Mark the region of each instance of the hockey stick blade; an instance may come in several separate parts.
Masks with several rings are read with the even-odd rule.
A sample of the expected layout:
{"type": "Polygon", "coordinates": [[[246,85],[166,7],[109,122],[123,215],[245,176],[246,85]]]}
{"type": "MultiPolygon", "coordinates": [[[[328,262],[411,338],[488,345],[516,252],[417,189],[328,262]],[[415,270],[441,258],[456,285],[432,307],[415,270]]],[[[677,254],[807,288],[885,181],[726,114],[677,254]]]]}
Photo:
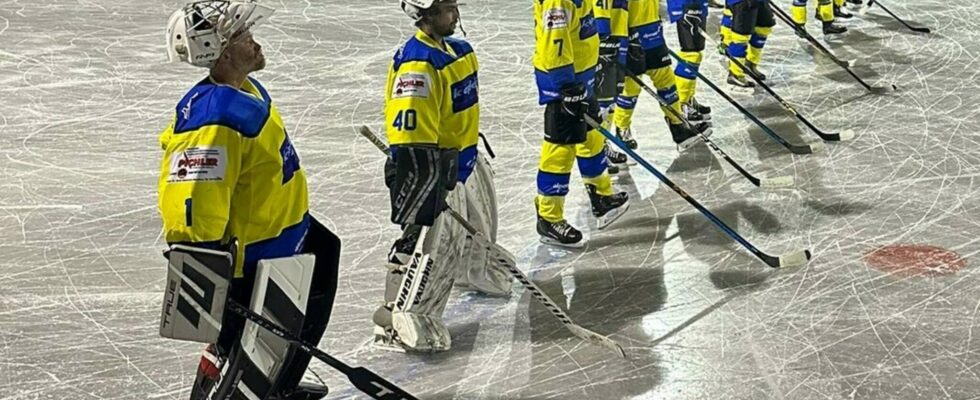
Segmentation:
{"type": "Polygon", "coordinates": [[[805,265],[812,257],[810,250],[798,250],[778,257],[767,255],[763,257],[765,263],[772,268],[785,268],[805,265]]]}
{"type": "Polygon", "coordinates": [[[368,369],[361,367],[357,367],[352,369],[347,376],[352,384],[360,390],[375,399],[386,400],[415,400],[415,397],[389,382],[368,369]]]}
{"type": "Polygon", "coordinates": [[[779,257],[779,267],[782,268],[792,267],[805,265],[811,258],[812,256],[809,250],[801,250],[785,254],[779,257]]]}
{"type": "Polygon", "coordinates": [[[820,131],[813,131],[821,138],[826,141],[833,141],[837,142],[846,141],[853,139],[855,135],[854,130],[848,129],[838,133],[827,133],[820,131]]]}
{"type": "Polygon", "coordinates": [[[762,179],[760,183],[759,187],[765,189],[769,189],[786,188],[794,186],[794,178],[791,176],[779,176],[781,177],[766,178],[762,179]]]}
{"type": "Polygon", "coordinates": [[[566,327],[576,336],[612,350],[618,353],[623,358],[627,358],[626,353],[622,346],[609,338],[577,325],[571,325],[566,327]]]}

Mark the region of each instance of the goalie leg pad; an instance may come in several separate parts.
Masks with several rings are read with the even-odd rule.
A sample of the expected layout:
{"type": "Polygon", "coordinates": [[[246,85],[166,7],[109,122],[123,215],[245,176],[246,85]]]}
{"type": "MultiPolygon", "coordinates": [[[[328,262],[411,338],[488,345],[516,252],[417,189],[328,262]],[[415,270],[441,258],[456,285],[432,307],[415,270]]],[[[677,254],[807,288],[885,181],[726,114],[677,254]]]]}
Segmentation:
{"type": "MultiPolygon", "coordinates": [[[[466,243],[460,265],[453,267],[461,272],[456,282],[461,286],[467,286],[486,294],[494,296],[507,296],[511,293],[512,279],[509,272],[498,267],[491,256],[489,249],[467,235],[466,243]]],[[[475,170],[465,184],[467,219],[490,243],[496,243],[498,220],[498,212],[493,172],[487,160],[481,154],[477,160],[475,170]]]]}
{"type": "MultiPolygon", "coordinates": [[[[466,236],[465,230],[448,215],[443,213],[436,220],[432,227],[424,230],[419,239],[423,242],[420,250],[404,268],[396,268],[388,271],[385,298],[387,304],[376,311],[374,318],[375,323],[401,345],[410,350],[425,351],[435,351],[448,350],[451,342],[444,339],[442,333],[449,335],[440,321],[457,273],[453,267],[458,264],[463,252],[466,236]],[[394,313],[412,314],[401,323],[395,323],[394,313]],[[408,338],[409,342],[401,341],[403,334],[408,338]],[[403,332],[399,329],[408,329],[403,332]]],[[[460,184],[447,195],[447,203],[465,217],[466,212],[465,193],[460,184]]]]}

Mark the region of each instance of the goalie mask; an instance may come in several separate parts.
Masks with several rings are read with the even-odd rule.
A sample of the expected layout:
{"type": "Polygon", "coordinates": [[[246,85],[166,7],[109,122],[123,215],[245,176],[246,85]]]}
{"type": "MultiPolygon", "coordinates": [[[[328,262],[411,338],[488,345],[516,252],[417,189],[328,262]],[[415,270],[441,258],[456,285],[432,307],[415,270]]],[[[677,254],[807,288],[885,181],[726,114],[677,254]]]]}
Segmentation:
{"type": "Polygon", "coordinates": [[[251,0],[240,1],[204,0],[189,3],[171,15],[167,28],[167,47],[168,57],[171,62],[180,61],[196,66],[209,68],[213,66],[232,37],[237,34],[247,31],[255,25],[268,19],[274,11],[272,8],[262,6],[251,0]]]}

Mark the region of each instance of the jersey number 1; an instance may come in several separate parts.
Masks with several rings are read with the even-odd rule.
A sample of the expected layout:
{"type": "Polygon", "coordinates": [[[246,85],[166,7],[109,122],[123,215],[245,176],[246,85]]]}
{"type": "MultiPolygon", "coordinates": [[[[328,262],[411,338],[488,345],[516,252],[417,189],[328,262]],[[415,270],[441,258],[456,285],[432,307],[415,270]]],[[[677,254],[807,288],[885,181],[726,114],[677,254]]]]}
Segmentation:
{"type": "Polygon", "coordinates": [[[392,126],[398,130],[409,131],[415,130],[417,125],[417,114],[415,110],[411,109],[408,109],[403,111],[399,111],[394,120],[392,126]]]}

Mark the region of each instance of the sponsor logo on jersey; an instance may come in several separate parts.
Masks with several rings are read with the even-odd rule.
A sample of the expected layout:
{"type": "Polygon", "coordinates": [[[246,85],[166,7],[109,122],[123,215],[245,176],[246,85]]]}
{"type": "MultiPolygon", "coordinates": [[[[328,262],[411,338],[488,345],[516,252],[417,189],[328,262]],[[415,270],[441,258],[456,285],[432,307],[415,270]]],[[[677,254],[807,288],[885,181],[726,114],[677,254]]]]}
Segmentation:
{"type": "Polygon", "coordinates": [[[300,161],[297,153],[288,136],[286,136],[280,148],[280,152],[282,164],[282,174],[283,172],[282,184],[284,185],[292,179],[296,171],[300,170],[300,161]]]}
{"type": "Polygon", "coordinates": [[[393,83],[391,97],[393,99],[409,97],[428,98],[430,91],[431,81],[427,73],[404,73],[397,76],[393,83]]]}
{"type": "Polygon", "coordinates": [[[542,23],[547,30],[563,28],[568,26],[569,20],[569,12],[563,8],[552,8],[545,11],[542,16],[542,23]]]}
{"type": "Polygon", "coordinates": [[[581,25],[579,33],[580,40],[584,40],[597,34],[598,32],[598,28],[593,14],[591,12],[590,14],[581,19],[581,25]]]}
{"type": "Polygon", "coordinates": [[[473,106],[478,103],[478,83],[477,72],[474,73],[451,85],[452,106],[454,114],[463,111],[473,106]]]}
{"type": "Polygon", "coordinates": [[[195,147],[171,155],[168,183],[173,183],[197,181],[223,181],[225,176],[227,157],[226,149],[222,147],[195,147]]]}

